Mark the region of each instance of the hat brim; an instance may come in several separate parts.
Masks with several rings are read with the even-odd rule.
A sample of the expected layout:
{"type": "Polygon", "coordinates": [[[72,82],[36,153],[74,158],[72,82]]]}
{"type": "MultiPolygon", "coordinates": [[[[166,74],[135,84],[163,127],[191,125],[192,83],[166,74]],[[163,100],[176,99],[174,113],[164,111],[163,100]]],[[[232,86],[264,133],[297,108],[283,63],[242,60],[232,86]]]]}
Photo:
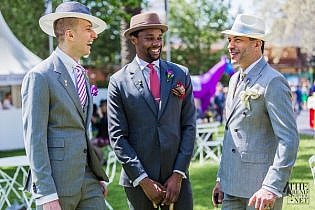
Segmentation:
{"type": "Polygon", "coordinates": [[[143,26],[139,26],[127,29],[128,30],[124,31],[123,35],[127,38],[129,39],[130,38],[130,34],[136,31],[138,31],[148,29],[161,29],[163,33],[167,31],[168,30],[168,26],[163,24],[150,24],[143,26]]]}
{"type": "Polygon", "coordinates": [[[221,33],[229,35],[238,36],[243,36],[251,38],[258,39],[265,41],[267,41],[267,36],[263,34],[247,34],[234,31],[230,30],[224,30],[226,31],[222,31],[221,33]]]}
{"type": "Polygon", "coordinates": [[[98,34],[102,32],[106,29],[106,23],[102,20],[101,19],[91,15],[81,13],[71,12],[61,12],[59,13],[51,13],[44,16],[39,19],[39,24],[41,29],[47,34],[51,36],[55,37],[54,28],[53,30],[54,21],[63,18],[71,17],[84,19],[92,23],[92,29],[98,34]]]}

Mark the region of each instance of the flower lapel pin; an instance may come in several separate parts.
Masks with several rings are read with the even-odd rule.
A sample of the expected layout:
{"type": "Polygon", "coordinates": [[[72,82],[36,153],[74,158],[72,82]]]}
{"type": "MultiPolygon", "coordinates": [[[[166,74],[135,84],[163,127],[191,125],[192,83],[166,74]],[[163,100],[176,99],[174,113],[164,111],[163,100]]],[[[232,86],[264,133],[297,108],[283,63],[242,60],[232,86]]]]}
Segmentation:
{"type": "Polygon", "coordinates": [[[91,95],[93,96],[97,96],[98,94],[98,89],[96,85],[92,85],[91,88],[91,95]]]}
{"type": "Polygon", "coordinates": [[[240,99],[241,101],[245,106],[249,111],[250,109],[250,99],[253,99],[254,100],[259,98],[262,93],[260,92],[258,88],[252,88],[250,89],[241,91],[240,94],[240,99]]]}
{"type": "Polygon", "coordinates": [[[166,78],[167,82],[170,82],[174,76],[174,73],[172,69],[168,69],[167,71],[166,69],[166,78]]]}
{"type": "Polygon", "coordinates": [[[186,94],[185,89],[185,87],[183,83],[179,81],[175,84],[177,85],[173,88],[172,89],[172,93],[177,96],[182,100],[183,100],[186,94]]]}

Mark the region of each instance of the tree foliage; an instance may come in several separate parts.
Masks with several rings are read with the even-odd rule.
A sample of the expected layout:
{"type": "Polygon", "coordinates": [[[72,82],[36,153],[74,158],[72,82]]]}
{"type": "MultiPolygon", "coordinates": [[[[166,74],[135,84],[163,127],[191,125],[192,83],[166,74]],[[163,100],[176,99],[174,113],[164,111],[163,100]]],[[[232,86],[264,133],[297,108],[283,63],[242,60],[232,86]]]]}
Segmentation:
{"type": "MultiPolygon", "coordinates": [[[[126,7],[131,8],[141,8],[142,4],[146,2],[146,0],[126,0],[122,1],[112,0],[78,0],[83,4],[88,6],[91,10],[92,14],[104,20],[107,24],[107,29],[99,35],[98,39],[94,43],[92,53],[86,61],[85,59],[86,64],[98,67],[106,65],[107,66],[120,65],[120,32],[121,34],[120,24],[121,20],[125,20],[129,22],[131,16],[122,8],[126,7]]],[[[48,37],[40,28],[38,22],[39,18],[45,14],[45,0],[1,0],[0,6],[0,10],[11,30],[22,43],[33,52],[43,59],[49,55],[48,37]]],[[[53,12],[59,4],[63,2],[62,0],[52,0],[53,8],[53,12]]],[[[54,39],[54,45],[56,45],[56,41],[54,39]]]]}
{"type": "Polygon", "coordinates": [[[298,0],[300,1],[292,0],[269,0],[265,1],[261,1],[259,10],[268,22],[272,23],[270,34],[270,41],[275,45],[288,46],[301,47],[302,51],[306,53],[310,56],[315,56],[315,38],[314,34],[315,22],[314,16],[315,12],[315,7],[314,0],[298,0]]]}
{"type": "Polygon", "coordinates": [[[171,53],[172,61],[189,67],[190,71],[194,74],[199,74],[205,72],[216,63],[219,61],[220,57],[223,53],[222,49],[216,50],[213,46],[223,37],[220,32],[227,27],[227,8],[221,1],[203,0],[178,0],[174,1],[170,1],[170,16],[169,21],[171,36],[172,49],[171,53]]]}

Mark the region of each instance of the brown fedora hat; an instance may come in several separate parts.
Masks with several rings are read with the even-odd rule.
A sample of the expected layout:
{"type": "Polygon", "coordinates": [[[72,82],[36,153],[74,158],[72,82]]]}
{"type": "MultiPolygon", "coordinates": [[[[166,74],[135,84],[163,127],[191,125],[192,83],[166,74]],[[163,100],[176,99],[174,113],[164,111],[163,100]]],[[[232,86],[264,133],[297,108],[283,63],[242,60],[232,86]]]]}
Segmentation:
{"type": "Polygon", "coordinates": [[[124,33],[123,33],[126,38],[130,38],[130,34],[136,31],[147,29],[161,29],[163,33],[167,31],[168,30],[168,26],[164,24],[161,23],[159,17],[157,13],[149,12],[148,13],[144,13],[136,15],[131,18],[130,25],[129,29],[125,30],[124,33]]]}

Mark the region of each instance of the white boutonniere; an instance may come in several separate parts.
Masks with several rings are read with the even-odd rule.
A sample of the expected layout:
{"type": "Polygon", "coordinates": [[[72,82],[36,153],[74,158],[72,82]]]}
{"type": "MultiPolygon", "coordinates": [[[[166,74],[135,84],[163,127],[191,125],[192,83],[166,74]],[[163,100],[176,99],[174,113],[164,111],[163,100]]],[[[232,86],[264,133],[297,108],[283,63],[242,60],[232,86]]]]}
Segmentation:
{"type": "Polygon", "coordinates": [[[259,98],[261,94],[259,90],[260,89],[247,89],[249,90],[244,90],[240,92],[240,97],[241,101],[245,106],[249,111],[250,109],[250,99],[253,99],[254,100],[259,98]]]}

